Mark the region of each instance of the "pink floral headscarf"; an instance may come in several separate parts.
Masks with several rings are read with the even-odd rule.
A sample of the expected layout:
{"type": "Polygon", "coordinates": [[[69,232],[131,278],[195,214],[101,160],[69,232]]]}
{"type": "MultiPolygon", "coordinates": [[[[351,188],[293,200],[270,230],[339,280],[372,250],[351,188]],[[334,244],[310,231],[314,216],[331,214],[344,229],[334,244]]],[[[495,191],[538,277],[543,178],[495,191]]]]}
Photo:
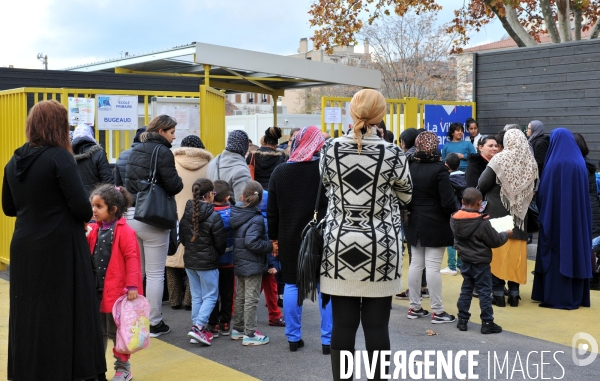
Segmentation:
{"type": "Polygon", "coordinates": [[[312,160],[315,155],[319,152],[325,142],[325,140],[320,130],[314,126],[309,126],[300,130],[294,137],[290,151],[290,157],[288,162],[307,162],[312,160]]]}

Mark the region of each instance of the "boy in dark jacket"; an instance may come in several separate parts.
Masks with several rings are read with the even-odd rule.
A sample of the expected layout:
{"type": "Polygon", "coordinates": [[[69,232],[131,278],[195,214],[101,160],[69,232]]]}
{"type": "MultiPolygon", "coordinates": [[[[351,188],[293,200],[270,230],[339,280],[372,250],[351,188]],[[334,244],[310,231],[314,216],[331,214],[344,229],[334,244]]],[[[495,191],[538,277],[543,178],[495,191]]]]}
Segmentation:
{"type": "MultiPolygon", "coordinates": [[[[463,192],[466,187],[466,178],[464,172],[458,170],[460,163],[460,159],[456,153],[450,153],[446,156],[445,165],[450,173],[450,181],[452,185],[455,196],[457,209],[460,209],[462,200],[463,192]]],[[[439,272],[442,274],[455,276],[462,265],[461,259],[457,257],[456,249],[451,246],[447,246],[448,262],[448,266],[439,272]]]]}
{"type": "Polygon", "coordinates": [[[192,187],[193,199],[187,202],[183,216],[181,220],[179,233],[181,243],[185,249],[183,258],[186,272],[189,280],[192,299],[192,317],[193,325],[188,335],[191,341],[199,342],[205,345],[212,345],[213,335],[207,327],[209,317],[218,299],[219,276],[218,263],[218,257],[224,254],[226,246],[227,233],[219,213],[215,212],[212,203],[214,196],[214,186],[210,180],[203,178],[196,180],[192,187]]]}
{"type": "Polygon", "coordinates": [[[464,279],[457,304],[458,312],[457,328],[462,331],[466,331],[468,321],[471,315],[469,311],[472,298],[472,293],[476,288],[479,293],[482,325],[481,334],[501,333],[502,328],[494,323],[492,304],[492,288],[490,264],[492,259],[492,253],[491,248],[498,248],[507,242],[508,238],[512,236],[512,231],[498,233],[492,226],[487,215],[479,213],[482,202],[482,195],[480,191],[474,188],[468,188],[463,192],[462,209],[452,215],[450,225],[455,237],[456,247],[462,262],[461,273],[464,279]]]}
{"type": "Polygon", "coordinates": [[[231,189],[227,181],[217,179],[214,183],[214,189],[215,193],[213,203],[214,207],[214,211],[220,215],[227,235],[225,254],[218,258],[219,282],[219,298],[210,316],[208,327],[214,337],[218,337],[219,333],[225,336],[229,336],[231,331],[230,324],[233,312],[233,305],[235,278],[233,264],[233,232],[229,222],[230,221],[231,205],[229,201],[231,189]]]}

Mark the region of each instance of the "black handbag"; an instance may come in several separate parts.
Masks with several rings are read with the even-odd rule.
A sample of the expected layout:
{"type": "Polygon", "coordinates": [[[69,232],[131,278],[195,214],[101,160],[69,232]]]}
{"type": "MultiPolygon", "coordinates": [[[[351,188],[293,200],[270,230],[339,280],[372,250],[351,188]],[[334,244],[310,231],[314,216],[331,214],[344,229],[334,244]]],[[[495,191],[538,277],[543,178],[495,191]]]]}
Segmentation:
{"type": "Polygon", "coordinates": [[[176,227],[177,219],[177,208],[175,198],[169,195],[161,186],[156,183],[156,178],[158,159],[158,155],[161,145],[159,144],[153,150],[150,163],[150,174],[148,180],[138,180],[138,192],[136,197],[136,201],[134,219],[160,229],[168,230],[176,227]]]}
{"type": "MultiPolygon", "coordinates": [[[[323,237],[324,231],[324,220],[317,221],[318,212],[322,188],[322,179],[320,179],[319,184],[313,218],[302,231],[301,238],[301,244],[299,252],[297,271],[297,283],[298,291],[297,302],[298,306],[302,306],[304,300],[310,296],[311,301],[315,302],[317,295],[317,283],[319,283],[321,262],[324,248],[324,241],[323,237]]],[[[326,157],[327,145],[323,155],[326,157]]]]}
{"type": "Polygon", "coordinates": [[[176,223],[176,227],[175,227],[170,230],[169,241],[169,245],[167,255],[170,256],[174,255],[177,251],[179,247],[180,243],[179,234],[179,224],[177,220],[176,223]]]}

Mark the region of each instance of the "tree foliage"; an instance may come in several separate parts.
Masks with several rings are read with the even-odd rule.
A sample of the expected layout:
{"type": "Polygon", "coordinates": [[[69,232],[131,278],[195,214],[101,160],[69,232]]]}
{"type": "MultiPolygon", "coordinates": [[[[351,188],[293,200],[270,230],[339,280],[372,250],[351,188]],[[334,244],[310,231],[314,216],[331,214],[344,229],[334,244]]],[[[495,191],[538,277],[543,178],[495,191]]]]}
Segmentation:
{"type": "MultiPolygon", "coordinates": [[[[597,38],[599,30],[600,0],[463,0],[461,6],[454,10],[454,17],[445,28],[447,32],[455,35],[451,48],[451,53],[460,52],[469,41],[468,32],[478,31],[485,25],[497,18],[511,38],[516,42],[519,47],[534,46],[539,43],[542,36],[548,34],[553,43],[564,42],[581,39],[582,32],[590,30],[590,38],[597,38]]],[[[324,47],[329,52],[335,44],[346,46],[356,42],[357,35],[366,25],[371,25],[378,19],[395,14],[403,17],[409,10],[419,14],[426,12],[439,11],[442,7],[434,0],[314,0],[309,10],[311,26],[317,27],[313,39],[316,48],[324,47]]]]}

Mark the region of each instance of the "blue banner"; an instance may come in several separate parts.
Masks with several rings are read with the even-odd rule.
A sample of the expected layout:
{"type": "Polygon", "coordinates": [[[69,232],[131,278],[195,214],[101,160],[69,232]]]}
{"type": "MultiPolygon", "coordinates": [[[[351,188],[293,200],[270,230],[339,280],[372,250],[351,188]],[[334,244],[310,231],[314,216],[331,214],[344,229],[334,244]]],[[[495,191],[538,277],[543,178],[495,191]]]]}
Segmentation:
{"type": "MultiPolygon", "coordinates": [[[[450,140],[448,134],[450,123],[459,122],[464,126],[465,121],[472,116],[472,106],[466,106],[434,105],[425,105],[425,130],[434,132],[438,137],[440,151],[444,144],[450,140]]],[[[465,140],[468,135],[467,129],[465,127],[465,140]]]]}

